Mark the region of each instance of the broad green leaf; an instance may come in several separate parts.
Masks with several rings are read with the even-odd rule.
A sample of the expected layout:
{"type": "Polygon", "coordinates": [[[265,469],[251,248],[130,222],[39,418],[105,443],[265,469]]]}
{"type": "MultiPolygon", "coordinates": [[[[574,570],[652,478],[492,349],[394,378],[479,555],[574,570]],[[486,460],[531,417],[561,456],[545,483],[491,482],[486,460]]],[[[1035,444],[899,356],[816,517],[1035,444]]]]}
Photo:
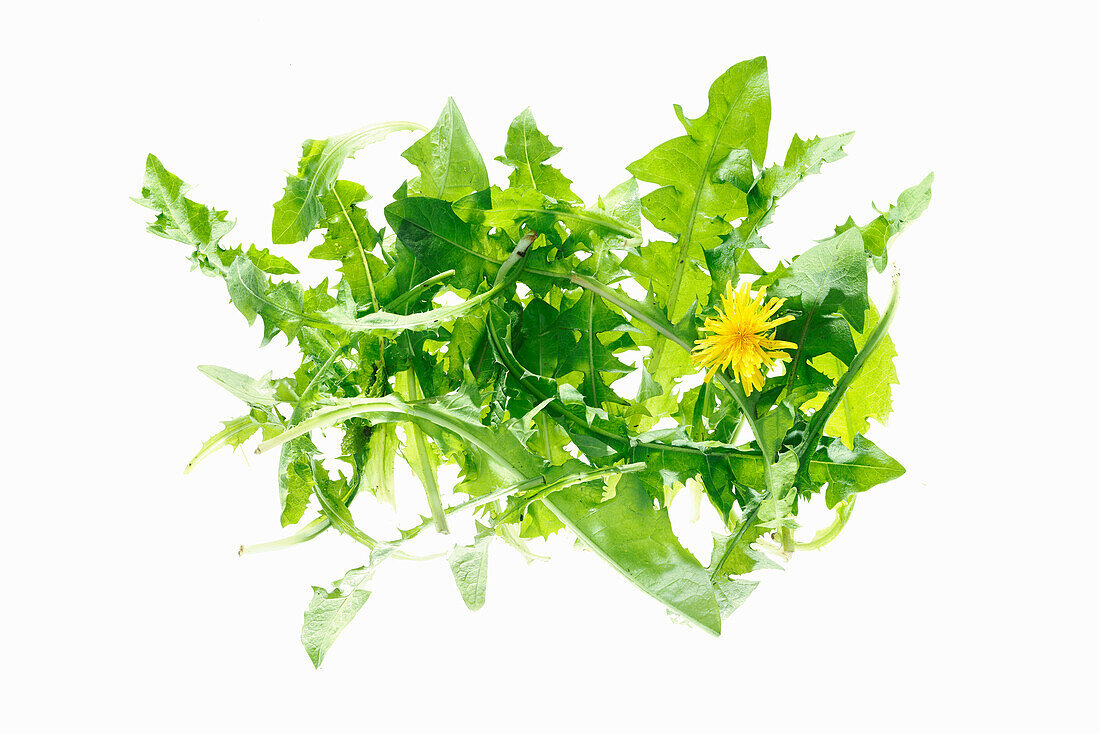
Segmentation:
{"type": "Polygon", "coordinates": [[[669,314],[671,320],[678,320],[687,315],[694,315],[694,306],[705,303],[711,292],[713,282],[710,274],[703,269],[706,253],[697,243],[691,243],[686,248],[677,243],[661,241],[651,241],[638,249],[637,254],[630,254],[623,261],[624,267],[648,286],[649,290],[656,295],[673,293],[676,278],[680,287],[675,289],[677,296],[675,301],[667,301],[660,298],[656,299],[669,314]],[[687,257],[687,262],[681,264],[681,257],[687,257]]]}
{"type": "Polygon", "coordinates": [[[448,201],[454,201],[472,192],[488,188],[489,182],[484,162],[468,132],[464,120],[453,99],[449,98],[435,126],[401,155],[419,169],[421,175],[418,179],[409,183],[409,189],[421,195],[448,201]]]}
{"type": "Polygon", "coordinates": [[[854,442],[854,449],[849,449],[839,441],[833,441],[816,452],[810,464],[810,477],[817,483],[827,482],[826,503],[830,509],[857,492],[863,492],[880,483],[899,477],[906,472],[903,466],[862,435],[857,435],[854,442]]]}
{"type": "Polygon", "coordinates": [[[634,474],[619,479],[614,498],[593,507],[580,491],[564,490],[550,495],[544,501],[554,514],[589,547],[638,587],[673,611],[717,636],[721,629],[721,617],[709,576],[704,568],[680,543],[673,532],[666,509],[655,509],[650,494],[634,474]]]}
{"type": "MultiPolygon", "coordinates": [[[[848,448],[854,449],[857,434],[866,433],[870,428],[869,417],[884,425],[892,409],[891,384],[899,384],[893,361],[897,354],[891,339],[887,335],[862,368],[843,396],[838,406],[829,418],[824,430],[827,435],[840,437],[848,448]]],[[[845,364],[832,355],[823,355],[812,360],[811,364],[835,383],[846,371],[845,364]]],[[[867,312],[863,332],[853,330],[854,345],[857,350],[863,348],[867,337],[879,322],[879,315],[873,305],[867,312]]],[[[818,409],[825,403],[826,395],[820,395],[802,406],[803,410],[818,409]]]]}
{"type": "Polygon", "coordinates": [[[606,212],[616,220],[626,224],[636,231],[641,232],[641,208],[637,178],[631,177],[614,188],[598,200],[598,208],[606,212]]]}
{"type": "Polygon", "coordinates": [[[556,168],[545,163],[562,149],[551,144],[548,137],[537,128],[532,112],[529,107],[514,119],[509,128],[503,154],[495,159],[514,168],[508,179],[512,188],[528,188],[563,202],[579,203],[580,199],[571,190],[571,181],[556,168]]]}
{"type": "Polygon", "coordinates": [[[317,486],[316,457],[319,452],[309,436],[302,436],[286,444],[280,453],[278,477],[278,484],[280,507],[280,523],[283,528],[301,521],[317,486]]]}
{"type": "Polygon", "coordinates": [[[487,534],[475,540],[473,544],[466,546],[456,546],[448,557],[448,562],[463,600],[470,611],[477,611],[484,605],[486,597],[488,554],[490,542],[494,535],[487,534]]]}
{"type": "Polygon", "coordinates": [[[337,637],[365,604],[371,593],[366,585],[372,578],[379,564],[389,555],[385,550],[372,554],[370,564],[350,570],[340,579],[334,581],[331,588],[313,587],[313,597],[305,613],[301,636],[301,641],[315,667],[319,667],[337,637]]]}
{"type": "Polygon", "coordinates": [[[708,94],[709,105],[705,114],[695,119],[686,118],[680,105],[674,105],[674,110],[690,136],[699,141],[716,141],[714,150],[716,158],[728,150],[747,149],[757,165],[762,167],[767,147],[771,112],[770,94],[766,59],[762,56],[733,65],[713,83],[708,94]]]}
{"type": "Polygon", "coordinates": [[[321,318],[308,318],[304,312],[304,294],[300,285],[295,282],[272,283],[248,258],[239,257],[230,265],[226,278],[230,299],[251,326],[258,315],[263,323],[263,344],[267,344],[279,332],[284,333],[290,343],[294,340],[304,321],[324,329],[326,325],[321,318]]]}
{"type": "Polygon", "coordinates": [[[796,319],[780,326],[775,338],[798,344],[797,352],[799,359],[798,369],[808,361],[816,365],[812,359],[828,353],[846,365],[850,363],[857,353],[851,325],[839,314],[823,314],[815,313],[808,316],[804,313],[796,313],[796,319]]]}
{"type": "MultiPolygon", "coordinates": [[[[726,269],[730,271],[733,263],[747,256],[747,248],[766,247],[759,233],[762,228],[771,222],[772,216],[781,198],[787,194],[806,177],[820,172],[822,165],[842,159],[846,154],[843,149],[851,140],[854,134],[850,132],[838,135],[805,139],[794,134],[783,163],[768,167],[757,182],[748,190],[747,202],[748,214],[726,239],[721,248],[725,253],[721,260],[726,269]]],[[[712,266],[711,271],[715,276],[716,286],[720,291],[726,280],[734,281],[728,276],[721,278],[712,266]]],[[[712,263],[712,253],[708,252],[708,263],[712,263]]],[[[743,265],[740,272],[748,272],[743,265]]],[[[752,262],[750,257],[745,266],[752,262]]]]}
{"type": "Polygon", "coordinates": [[[520,537],[524,539],[543,538],[548,538],[555,533],[565,528],[564,524],[550,511],[542,501],[538,501],[529,505],[523,514],[520,530],[520,537]]]}
{"type": "Polygon", "coordinates": [[[727,283],[734,284],[738,282],[741,275],[762,275],[764,271],[737,238],[730,236],[721,244],[710,250],[704,251],[704,257],[712,282],[712,288],[710,299],[711,303],[719,303],[721,294],[725,292],[727,283]]]}
{"type": "Polygon", "coordinates": [[[545,404],[546,411],[553,416],[568,433],[571,439],[585,455],[594,460],[619,453],[627,447],[629,439],[614,430],[614,426],[607,425],[607,412],[596,406],[589,405],[581,394],[569,384],[560,384],[550,377],[533,373],[517,359],[511,348],[511,338],[506,315],[495,305],[490,308],[488,335],[497,361],[507,370],[509,379],[527,395],[523,410],[528,410],[537,404],[545,404]]]}
{"type": "Polygon", "coordinates": [[[446,270],[456,271],[448,282],[455,288],[474,290],[480,282],[499,267],[507,253],[489,241],[480,226],[463,221],[446,201],[425,197],[409,197],[395,202],[386,207],[386,218],[401,243],[411,251],[428,274],[437,274],[446,270]]]}
{"type": "Polygon", "coordinates": [[[863,242],[857,230],[848,230],[819,243],[794,259],[788,275],[781,277],[774,287],[769,290],[769,295],[799,298],[798,304],[805,318],[839,312],[859,331],[863,328],[864,316],[869,304],[867,293],[867,268],[863,242]]]}
{"type": "MultiPolygon", "coordinates": [[[[579,372],[583,377],[578,389],[589,406],[599,409],[606,402],[626,402],[609,386],[632,369],[616,357],[614,352],[632,347],[633,343],[625,334],[636,330],[620,315],[610,310],[604,301],[590,292],[583,292],[580,298],[562,312],[554,323],[554,328],[577,334],[577,341],[560,354],[554,376],[564,376],[572,372],[579,372]]],[[[564,347],[568,340],[559,338],[558,343],[564,347]]]]}
{"type": "Polygon", "coordinates": [[[780,403],[767,412],[757,420],[757,426],[761,434],[755,437],[766,455],[774,455],[780,448],[783,439],[794,423],[795,415],[791,406],[785,403],[780,403]]]}
{"type": "Polygon", "coordinates": [[[781,453],[776,462],[772,464],[771,471],[767,481],[768,493],[761,502],[757,520],[759,526],[775,531],[785,528],[797,528],[797,522],[793,520],[795,498],[794,483],[799,467],[797,456],[792,450],[781,453]]]}
{"type": "Polygon", "coordinates": [[[564,373],[558,368],[576,346],[577,339],[572,329],[564,329],[559,326],[560,312],[544,300],[533,297],[524,307],[520,315],[518,334],[513,341],[513,347],[516,360],[533,374],[554,378],[564,373]]]}
{"type": "Polygon", "coordinates": [[[724,480],[728,483],[733,479],[727,474],[723,478],[721,470],[723,462],[702,452],[664,450],[657,446],[672,445],[689,446],[683,425],[672,428],[652,430],[639,435],[635,438],[636,444],[631,454],[632,460],[645,462],[646,468],[639,476],[649,487],[663,490],[657,498],[663,500],[685,485],[688,481],[698,477],[706,481],[717,471],[719,484],[724,480]]]}
{"type": "Polygon", "coordinates": [[[574,275],[573,281],[611,303],[617,304],[633,317],[631,323],[640,333],[632,337],[637,345],[650,347],[654,351],[646,361],[637,401],[645,408],[658,415],[672,414],[676,408],[676,400],[670,390],[676,378],[693,371],[689,351],[698,334],[694,315],[689,312],[676,325],[670,322],[665,311],[650,291],[645,302],[635,300],[621,289],[608,286],[586,277],[574,275]],[[666,348],[668,341],[674,342],[666,348]]]}
{"type": "Polygon", "coordinates": [[[290,244],[304,240],[317,226],[325,215],[321,198],[329,193],[345,160],[366,146],[380,141],[393,132],[424,130],[422,126],[409,122],[387,122],[362,128],[353,132],[321,140],[305,140],[296,174],[288,176],[283,197],[275,203],[272,224],[272,243],[277,244],[290,244]]]}

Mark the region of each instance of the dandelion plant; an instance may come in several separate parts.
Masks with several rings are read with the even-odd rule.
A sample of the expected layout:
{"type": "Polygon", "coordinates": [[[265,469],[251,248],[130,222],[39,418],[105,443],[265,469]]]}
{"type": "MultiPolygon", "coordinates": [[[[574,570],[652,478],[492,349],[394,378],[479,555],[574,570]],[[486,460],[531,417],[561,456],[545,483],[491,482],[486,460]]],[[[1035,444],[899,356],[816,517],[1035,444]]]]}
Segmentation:
{"type": "Polygon", "coordinates": [[[326,534],[345,538],[352,568],[329,585],[314,587],[300,637],[315,666],[368,599],[377,567],[422,558],[415,544],[428,533],[455,539],[446,557],[463,600],[473,610],[484,604],[490,545],[504,543],[531,557],[533,542],[565,532],[677,617],[715,635],[759,583],[759,571],[781,567],[799,549],[822,547],[845,527],[860,493],[902,475],[904,468],[868,438],[869,418],[885,421],[896,376],[888,328],[898,307],[898,281],[880,311],[868,296],[868,278],[883,277],[894,240],[929,205],[931,174],[862,225],[849,217],[789,261],[766,257],[765,231],[782,199],[806,177],[843,158],[852,133],[792,139],[781,163],[766,163],[771,106],[766,61],[760,57],[734,65],[712,84],[705,114],[693,119],[674,106],[685,131],[626,166],[629,178],[588,204],[551,160],[559,152],[527,109],[511,121],[499,160],[510,173],[495,184],[454,102],[448,100],[434,128],[397,121],[303,144],[301,158],[273,212],[272,248],[227,244],[233,225],[227,213],[187,198],[188,186],[150,154],[139,202],[157,213],[148,230],[186,245],[194,269],[226,283],[229,299],[249,324],[260,321],[263,344],[281,338],[301,351],[301,366],[291,374],[254,378],[224,367],[202,367],[208,377],[242,401],[242,410],[202,445],[186,470],[215,451],[257,440],[255,451],[278,453],[273,492],[284,537],[240,549],[245,553],[290,548],[326,534]],[[384,224],[367,218],[365,186],[340,176],[347,158],[389,135],[416,136],[403,154],[411,173],[385,208],[384,224]],[[718,529],[709,559],[686,550],[669,520],[669,499],[685,488],[711,505],[718,529]],[[375,538],[361,528],[381,504],[424,507],[422,520],[375,538]],[[302,283],[293,256],[330,261],[332,273],[319,283],[302,283]],[[836,518],[817,532],[799,525],[800,509],[820,501],[836,518]],[[339,450],[322,451],[315,439],[322,434],[339,438],[339,450]],[[405,461],[415,481],[396,481],[396,460],[405,461]]]}

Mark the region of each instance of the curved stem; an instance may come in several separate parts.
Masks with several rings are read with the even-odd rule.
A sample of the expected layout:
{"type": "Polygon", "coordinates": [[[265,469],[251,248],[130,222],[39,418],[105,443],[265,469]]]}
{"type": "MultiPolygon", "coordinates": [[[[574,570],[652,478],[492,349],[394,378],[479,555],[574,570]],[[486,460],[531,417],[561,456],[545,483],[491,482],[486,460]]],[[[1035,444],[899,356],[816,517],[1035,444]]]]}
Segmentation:
{"type": "Polygon", "coordinates": [[[852,496],[848,499],[839,503],[836,507],[836,516],[832,524],[816,533],[813,539],[807,542],[794,541],[792,545],[794,550],[813,550],[821,548],[836,538],[847,523],[855,504],[856,497],[852,496]]]}
{"type": "Polygon", "coordinates": [[[450,269],[426,279],[405,293],[386,304],[386,308],[393,312],[395,312],[409,304],[430,287],[442,281],[455,274],[455,270],[450,269]]]}
{"type": "Polygon", "coordinates": [[[494,527],[501,524],[507,524],[511,515],[522,514],[530,504],[552,493],[569,486],[612,477],[618,475],[631,473],[644,470],[647,466],[643,461],[627,464],[608,467],[588,472],[575,473],[549,483],[522,499],[520,504],[493,519],[491,523],[494,527]]]}
{"type": "Polygon", "coordinates": [[[249,545],[241,545],[237,555],[261,553],[288,548],[298,544],[306,542],[312,539],[329,528],[331,524],[327,517],[322,516],[313,520],[298,531],[286,537],[271,541],[249,545]]]}

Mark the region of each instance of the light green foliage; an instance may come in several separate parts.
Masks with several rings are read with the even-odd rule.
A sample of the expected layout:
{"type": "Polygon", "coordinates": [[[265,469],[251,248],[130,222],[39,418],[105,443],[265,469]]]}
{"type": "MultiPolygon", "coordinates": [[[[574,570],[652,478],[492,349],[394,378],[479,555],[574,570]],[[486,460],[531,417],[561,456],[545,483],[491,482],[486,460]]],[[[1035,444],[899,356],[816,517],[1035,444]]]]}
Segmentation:
{"type": "Polygon", "coordinates": [[[465,122],[453,99],[448,100],[435,126],[401,155],[419,169],[421,176],[409,183],[409,191],[423,196],[453,201],[465,195],[489,187],[489,182],[484,162],[466,127],[465,122]]]}
{"type": "Polygon", "coordinates": [[[377,567],[389,553],[384,552],[373,554],[369,564],[350,570],[340,579],[334,581],[331,588],[313,587],[313,597],[305,613],[301,636],[302,643],[315,667],[319,667],[328,651],[339,635],[367,601],[372,592],[366,586],[372,578],[377,567]]]}
{"type": "Polygon", "coordinates": [[[284,195],[274,206],[275,211],[272,223],[272,242],[276,244],[291,244],[305,239],[324,217],[326,211],[321,199],[329,193],[345,160],[359,150],[383,139],[392,132],[424,129],[415,123],[401,122],[387,122],[323,140],[308,140],[303,143],[302,154],[296,175],[288,176],[284,195]]]}
{"type": "Polygon", "coordinates": [[[252,406],[267,406],[276,405],[279,401],[274,383],[266,377],[259,379],[255,379],[227,368],[210,365],[199,365],[198,370],[236,397],[252,406]]]}
{"type": "Polygon", "coordinates": [[[858,331],[863,328],[864,313],[868,309],[866,260],[861,239],[856,231],[848,230],[816,245],[794,259],[789,274],[781,278],[770,292],[775,295],[795,299],[807,318],[840,312],[858,331]]]}
{"type": "Polygon", "coordinates": [[[223,266],[228,267],[236,259],[241,256],[245,257],[262,272],[275,275],[292,274],[298,274],[299,270],[288,260],[272,253],[267,248],[261,249],[254,245],[250,245],[246,252],[240,245],[230,250],[220,249],[217,254],[223,266]]]}
{"type": "Polygon", "coordinates": [[[706,571],[692,555],[681,546],[673,532],[665,509],[655,509],[650,494],[638,479],[628,476],[618,482],[614,498],[591,508],[589,499],[582,496],[557,493],[547,498],[546,503],[564,524],[629,580],[667,606],[712,633],[719,634],[721,629],[720,613],[706,571]]]}
{"type": "Polygon", "coordinates": [[[372,427],[370,439],[366,449],[367,459],[361,470],[360,489],[364,489],[381,501],[392,506],[396,503],[394,480],[395,459],[399,451],[399,443],[394,424],[385,424],[380,426],[372,427]]]}
{"type": "Polygon", "coordinates": [[[931,200],[931,187],[935,174],[929,173],[920,183],[904,191],[899,195],[897,203],[891,206],[864,226],[859,226],[849,217],[846,223],[836,228],[838,233],[854,228],[860,232],[868,253],[879,272],[884,271],[887,260],[887,248],[889,243],[902,232],[926,210],[931,200]]]}
{"type": "Polygon", "coordinates": [[[818,450],[810,464],[810,476],[817,485],[827,484],[826,505],[831,508],[854,493],[865,491],[878,484],[900,477],[905,471],[901,465],[862,435],[856,435],[854,449],[848,449],[839,441],[831,441],[818,450]]]}
{"type": "MultiPolygon", "coordinates": [[[[887,335],[846,391],[837,408],[825,425],[825,434],[840,437],[848,448],[854,448],[857,435],[866,433],[870,429],[869,418],[873,418],[884,425],[892,409],[891,384],[899,384],[893,361],[897,354],[892,341],[887,335]]],[[[844,365],[834,355],[816,357],[811,363],[815,368],[835,382],[844,372],[844,365]]],[[[866,342],[866,336],[877,326],[879,319],[878,313],[872,304],[866,315],[863,331],[853,331],[853,339],[856,349],[862,348],[866,342]]],[[[819,395],[802,406],[804,410],[821,408],[825,401],[825,395],[819,395]]]]}
{"type": "Polygon", "coordinates": [[[757,519],[759,527],[775,531],[785,528],[798,527],[794,517],[794,503],[795,499],[794,482],[799,467],[796,455],[791,450],[780,454],[780,459],[772,465],[770,474],[765,477],[767,492],[761,504],[757,519]]]}
{"type": "MultiPolygon", "coordinates": [[[[762,165],[766,151],[771,110],[766,61],[762,57],[734,65],[710,86],[708,110],[699,118],[687,119],[679,105],[675,105],[676,114],[688,134],[665,142],[627,168],[637,178],[659,186],[641,199],[643,215],[661,230],[675,237],[675,242],[650,242],[625,262],[674,323],[693,316],[697,307],[707,305],[714,284],[706,264],[707,252],[719,247],[732,230],[732,221],[749,213],[747,195],[753,180],[753,164],[762,165]]],[[[651,348],[640,397],[651,411],[669,412],[675,403],[670,394],[676,377],[689,369],[684,356],[658,335],[644,332],[639,344],[651,348]]]]}
{"type": "Polygon", "coordinates": [[[192,246],[191,260],[196,267],[210,274],[216,274],[221,264],[219,241],[232,229],[233,223],[227,220],[227,212],[211,209],[184,196],[191,188],[178,177],[168,171],[156,156],[149,154],[147,158],[141,197],[134,200],[158,213],[155,218],[148,226],[148,232],[192,246]]]}
{"type": "Polygon", "coordinates": [[[354,182],[336,181],[329,192],[321,197],[325,220],[327,225],[323,242],[309,252],[311,258],[340,261],[340,270],[357,301],[372,304],[377,311],[377,291],[374,282],[384,277],[389,269],[381,258],[372,253],[380,239],[379,232],[372,227],[367,219],[365,210],[358,205],[370,198],[363,186],[354,182]]]}
{"type": "Polygon", "coordinates": [[[468,546],[457,546],[448,557],[449,564],[464,602],[471,611],[478,611],[484,604],[486,599],[487,575],[490,542],[493,536],[485,533],[468,546]]]}
{"type": "MultiPolygon", "coordinates": [[[[224,367],[202,366],[203,373],[247,407],[203,444],[187,468],[219,449],[258,440],[257,452],[278,449],[277,504],[280,525],[296,525],[286,538],[250,547],[265,550],[303,543],[333,528],[352,554],[370,550],[370,561],[315,592],[305,616],[301,639],[315,666],[370,596],[369,581],[382,560],[410,561],[407,543],[429,529],[475,540],[444,553],[466,606],[475,611],[485,603],[489,543],[499,538],[529,561],[542,557],[538,539],[566,531],[671,614],[715,635],[771,568],[800,547],[799,509],[822,500],[849,519],[854,495],[903,475],[904,469],[863,434],[889,413],[895,349],[886,332],[897,306],[897,285],[881,315],[868,301],[868,274],[884,268],[893,239],[929,206],[932,177],[901,193],[897,202],[863,226],[850,220],[799,255],[764,272],[765,229],[793,187],[843,157],[852,134],[792,138],[782,162],[766,163],[771,107],[766,61],[761,57],[733,65],[711,85],[703,114],[693,119],[674,106],[684,132],[629,164],[630,179],[586,204],[554,162],[559,149],[526,109],[511,122],[498,159],[508,170],[507,180],[493,181],[454,101],[449,99],[436,123],[403,152],[412,176],[385,205],[385,228],[369,221],[367,187],[340,176],[345,159],[394,131],[426,130],[412,123],[389,123],[303,144],[301,158],[273,212],[272,243],[310,242],[309,256],[332,267],[320,282],[304,282],[294,261],[253,244],[222,245],[232,226],[227,214],[187,198],[188,186],[150,155],[138,202],[156,212],[149,231],[186,245],[193,267],[226,283],[230,301],[249,324],[261,322],[264,344],[280,335],[301,352],[301,365],[289,375],[252,377],[224,367]],[[790,361],[749,396],[723,370],[701,385],[690,354],[721,292],[746,280],[784,301],[776,337],[791,342],[790,361]],[[686,486],[706,499],[722,521],[708,566],[700,563],[674,533],[667,504],[686,486]],[[429,512],[418,525],[375,531],[378,505],[423,507],[429,512]],[[412,493],[397,480],[396,459],[404,460],[423,486],[412,493]],[[649,238],[642,219],[664,234],[649,238]],[[338,438],[338,454],[322,450],[338,438]]],[[[843,522],[810,542],[815,548],[837,535],[843,522]]]]}
{"type": "Polygon", "coordinates": [[[529,108],[515,118],[509,127],[503,155],[496,157],[499,161],[514,168],[509,177],[509,183],[512,188],[529,188],[562,202],[580,202],[579,198],[571,190],[571,181],[556,168],[545,163],[562,149],[551,144],[549,138],[537,128],[533,114],[529,108]]]}

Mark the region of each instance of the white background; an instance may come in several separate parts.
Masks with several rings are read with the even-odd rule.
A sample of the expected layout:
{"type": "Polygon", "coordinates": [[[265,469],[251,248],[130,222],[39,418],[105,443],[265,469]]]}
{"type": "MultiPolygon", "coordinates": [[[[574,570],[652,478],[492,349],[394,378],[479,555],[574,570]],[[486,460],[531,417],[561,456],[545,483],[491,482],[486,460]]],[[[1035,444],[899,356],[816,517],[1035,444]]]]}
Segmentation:
{"type": "MultiPolygon", "coordinates": [[[[0,718],[8,731],[234,731],[379,730],[590,731],[1087,731],[1096,727],[1096,264],[1096,21],[1066,3],[674,3],[366,3],[68,3],[7,9],[0,49],[4,153],[0,160],[3,243],[3,502],[0,718]],[[267,245],[271,210],[305,137],[323,137],[389,118],[432,123],[448,94],[456,98],[487,160],[500,153],[508,123],[527,104],[563,152],[556,161],[589,198],[625,178],[624,166],[679,131],[672,102],[697,117],[710,82],[730,64],[763,53],[769,58],[774,113],[769,159],[780,159],[791,136],[858,131],[847,158],[801,186],[779,209],[770,239],[779,254],[793,255],[851,214],[860,220],[935,169],[934,204],[891,252],[903,270],[904,300],[893,330],[901,379],[889,428],[871,435],[910,469],[905,478],[865,495],[841,539],[770,574],[717,640],[667,620],[663,610],[589,555],[558,544],[553,562],[527,565],[502,544],[493,551],[487,607],[467,613],[444,564],[392,564],[378,575],[374,596],[315,673],[297,639],[310,584],[327,584],[364,560],[363,549],[334,533],[298,550],[237,559],[236,546],[278,536],[273,458],[220,454],[185,478],[180,471],[201,440],[240,409],[193,366],[216,363],[256,375],[293,366],[290,351],[259,343],[216,281],[188,272],[183,246],[144,233],[147,212],[133,203],[149,151],[196,188],[194,198],[232,211],[239,240],[267,245]]],[[[395,137],[348,165],[381,203],[409,169],[391,163],[411,138],[395,137]]]]}

